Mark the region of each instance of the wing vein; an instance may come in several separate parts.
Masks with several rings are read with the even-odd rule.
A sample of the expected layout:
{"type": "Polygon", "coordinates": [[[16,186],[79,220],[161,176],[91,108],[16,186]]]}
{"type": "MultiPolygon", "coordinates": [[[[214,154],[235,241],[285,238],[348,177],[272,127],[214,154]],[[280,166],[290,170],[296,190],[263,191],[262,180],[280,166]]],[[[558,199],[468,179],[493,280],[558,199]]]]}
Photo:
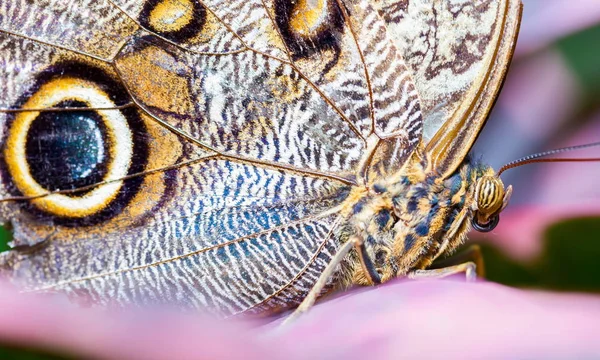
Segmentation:
{"type": "Polygon", "coordinates": [[[316,260],[327,243],[339,225],[342,219],[341,217],[337,217],[328,233],[324,238],[322,242],[313,254],[311,258],[299,272],[298,272],[294,278],[289,281],[278,290],[254,305],[246,309],[231,315],[234,316],[249,311],[265,303],[271,299],[275,297],[287,289],[305,273],[309,268],[316,260]]]}
{"type": "Polygon", "coordinates": [[[113,60],[110,59],[105,59],[95,55],[78,50],[59,45],[48,42],[35,38],[30,37],[25,35],[13,32],[9,30],[4,29],[0,29],[0,32],[8,34],[8,35],[21,38],[34,42],[44,45],[63,50],[71,52],[97,60],[102,62],[109,63],[113,60]]]}
{"type": "MultiPolygon", "coordinates": [[[[23,292],[38,292],[50,290],[62,286],[96,279],[128,272],[138,271],[151,268],[183,259],[196,255],[221,248],[257,237],[298,225],[300,225],[308,221],[320,219],[332,214],[333,209],[330,210],[276,227],[267,230],[261,231],[251,234],[219,244],[201,249],[148,264],[143,265],[130,268],[117,270],[74,279],[62,281],[46,286],[26,290],[23,292]]],[[[332,232],[331,230],[328,235],[318,249],[315,256],[311,259],[310,264],[314,259],[320,252],[326,241],[330,236],[332,232]]],[[[332,228],[336,228],[339,221],[338,217],[332,228]]],[[[301,273],[305,271],[304,268],[301,273]]]]}
{"type": "Polygon", "coordinates": [[[127,180],[142,176],[165,172],[166,171],[194,164],[200,162],[219,158],[219,156],[213,154],[211,155],[207,155],[164,167],[157,168],[136,173],[115,179],[107,180],[99,182],[89,185],[73,189],[58,190],[49,192],[35,196],[17,196],[0,198],[0,202],[15,201],[27,201],[45,197],[56,194],[73,194],[84,191],[90,190],[97,187],[113,183],[127,180]]]}
{"type": "Polygon", "coordinates": [[[356,185],[356,182],[352,179],[330,173],[314,170],[310,170],[280,163],[244,157],[239,155],[229,154],[221,151],[209,145],[205,144],[191,135],[161,119],[153,114],[142,104],[134,98],[126,83],[122,80],[122,76],[119,70],[115,65],[113,67],[124,85],[129,95],[140,110],[159,123],[159,124],[175,134],[207,150],[215,153],[228,160],[247,163],[275,168],[281,170],[321,177],[322,177],[338,181],[348,185],[356,185]]]}
{"type": "Polygon", "coordinates": [[[212,13],[215,18],[229,30],[242,44],[247,50],[281,63],[291,66],[293,70],[317,92],[323,99],[341,118],[341,119],[347,123],[355,134],[365,143],[366,140],[356,125],[346,117],[342,111],[326,94],[299,69],[293,61],[288,47],[282,37],[279,29],[270,14],[263,0],[261,0],[265,11],[272,25],[276,30],[280,39],[284,46],[289,59],[289,61],[280,58],[260,51],[250,46],[227,24],[208,6],[201,1],[202,5],[212,13]]]}
{"type": "Polygon", "coordinates": [[[110,3],[116,8],[135,23],[137,24],[139,28],[156,37],[183,51],[190,52],[200,55],[207,56],[224,56],[237,54],[248,50],[244,49],[222,52],[204,52],[191,49],[185,48],[177,43],[145,27],[136,19],[131,16],[122,8],[112,0],[108,0],[109,4],[110,3]]]}
{"type": "Polygon", "coordinates": [[[375,125],[374,104],[374,100],[372,87],[371,80],[370,76],[363,53],[358,41],[356,33],[353,28],[346,10],[345,6],[341,2],[341,0],[336,0],[340,9],[343,15],[345,23],[347,24],[355,44],[362,64],[364,69],[365,80],[367,85],[369,96],[369,105],[371,124],[371,133],[375,133],[375,125]]]}
{"type": "Polygon", "coordinates": [[[64,107],[34,108],[26,108],[14,109],[0,108],[0,113],[7,113],[30,112],[55,112],[86,111],[111,110],[120,110],[135,106],[134,102],[129,102],[123,105],[108,107],[64,107]]]}

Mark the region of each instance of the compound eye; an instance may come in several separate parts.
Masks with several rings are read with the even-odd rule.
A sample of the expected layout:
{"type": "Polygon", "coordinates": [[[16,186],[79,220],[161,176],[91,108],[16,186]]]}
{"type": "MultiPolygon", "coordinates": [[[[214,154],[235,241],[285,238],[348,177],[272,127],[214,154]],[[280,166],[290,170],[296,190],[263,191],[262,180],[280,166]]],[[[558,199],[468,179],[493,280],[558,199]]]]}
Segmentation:
{"type": "Polygon", "coordinates": [[[477,208],[481,213],[492,214],[497,212],[502,208],[504,204],[503,200],[505,195],[504,186],[501,180],[495,176],[483,176],[477,184],[477,208]]]}
{"type": "Polygon", "coordinates": [[[22,109],[53,109],[49,111],[25,111],[17,113],[9,127],[4,150],[4,156],[8,171],[16,188],[26,197],[32,197],[31,203],[37,208],[48,214],[64,218],[81,218],[96,214],[108,206],[117,196],[122,186],[122,181],[109,182],[125,177],[129,171],[134,150],[132,131],[126,118],[103,88],[93,81],[67,76],[52,79],[39,87],[23,105],[22,109]],[[46,195],[59,190],[81,189],[85,190],[67,194],[59,193],[46,195]],[[86,108],[91,110],[69,110],[73,108],[86,108]]]}
{"type": "Polygon", "coordinates": [[[477,219],[477,215],[473,218],[472,223],[474,229],[480,232],[489,232],[493,230],[498,225],[499,221],[499,215],[494,215],[487,223],[483,224],[480,224],[477,219]]]}

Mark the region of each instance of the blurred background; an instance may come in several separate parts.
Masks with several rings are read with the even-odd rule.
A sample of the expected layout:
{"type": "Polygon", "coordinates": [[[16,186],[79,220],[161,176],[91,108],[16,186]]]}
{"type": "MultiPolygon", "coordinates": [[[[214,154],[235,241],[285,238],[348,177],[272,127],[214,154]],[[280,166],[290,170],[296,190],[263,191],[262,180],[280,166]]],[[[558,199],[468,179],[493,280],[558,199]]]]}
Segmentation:
{"type": "MultiPolygon", "coordinates": [[[[596,141],[600,141],[600,0],[524,0],[524,13],[521,31],[514,59],[503,90],[487,125],[475,146],[473,153],[481,156],[496,169],[508,162],[525,155],[558,147],[596,141]]],[[[483,235],[473,232],[470,243],[479,243],[483,247],[488,279],[510,285],[559,290],[600,291],[600,163],[575,163],[571,164],[535,164],[505,172],[504,183],[513,185],[514,191],[511,202],[495,232],[483,235]]],[[[0,251],[5,251],[10,240],[10,232],[0,227],[0,251]]],[[[600,148],[589,151],[570,153],[569,156],[600,156],[600,148]]]]}

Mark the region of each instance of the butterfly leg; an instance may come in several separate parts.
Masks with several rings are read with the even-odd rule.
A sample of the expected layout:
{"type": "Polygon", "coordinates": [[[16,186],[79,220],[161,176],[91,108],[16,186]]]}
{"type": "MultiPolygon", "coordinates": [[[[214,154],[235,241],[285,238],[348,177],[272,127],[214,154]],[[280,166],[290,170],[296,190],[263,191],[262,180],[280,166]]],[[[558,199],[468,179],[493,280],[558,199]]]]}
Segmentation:
{"type": "Polygon", "coordinates": [[[294,321],[313,306],[317,298],[338,266],[344,259],[349,252],[355,247],[362,246],[363,242],[361,238],[357,237],[352,237],[345,243],[344,243],[321,274],[319,278],[308,294],[294,312],[285,319],[281,325],[283,326],[294,321]]]}
{"type": "Polygon", "coordinates": [[[408,273],[407,277],[411,279],[434,278],[442,278],[456,274],[464,272],[466,275],[467,282],[471,282],[475,281],[477,277],[476,272],[476,266],[474,262],[471,261],[452,266],[441,268],[436,269],[414,270],[408,273]]]}
{"type": "Polygon", "coordinates": [[[443,268],[468,262],[473,262],[476,266],[476,271],[477,277],[481,278],[485,278],[485,269],[483,257],[480,246],[476,244],[470,246],[463,251],[453,256],[443,260],[434,262],[430,268],[435,269],[443,268]]]}
{"type": "Polygon", "coordinates": [[[485,275],[483,259],[481,249],[479,245],[472,245],[464,251],[450,258],[435,262],[431,268],[423,270],[416,270],[409,272],[408,277],[412,279],[429,278],[441,278],[464,272],[466,275],[466,279],[468,282],[475,281],[477,277],[483,278],[485,275]]]}

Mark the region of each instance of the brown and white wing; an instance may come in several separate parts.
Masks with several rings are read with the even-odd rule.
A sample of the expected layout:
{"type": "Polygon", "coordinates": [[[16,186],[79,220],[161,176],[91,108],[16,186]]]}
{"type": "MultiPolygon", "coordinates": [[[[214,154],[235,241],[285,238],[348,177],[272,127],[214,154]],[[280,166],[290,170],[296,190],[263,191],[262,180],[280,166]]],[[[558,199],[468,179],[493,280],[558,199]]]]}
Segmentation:
{"type": "Polygon", "coordinates": [[[308,291],[338,246],[339,209],[350,188],[365,178],[363,172],[380,138],[393,145],[394,161],[385,163],[389,171],[399,168],[421,140],[421,115],[418,97],[409,73],[380,16],[366,1],[196,0],[0,0],[0,138],[1,142],[0,221],[14,228],[14,249],[0,256],[0,273],[32,291],[63,291],[76,298],[107,304],[166,302],[207,308],[224,315],[294,306],[308,291]]]}
{"type": "Polygon", "coordinates": [[[379,10],[413,74],[414,82],[420,97],[424,120],[423,139],[436,171],[446,176],[452,173],[466,156],[484,124],[499,92],[511,59],[519,28],[522,6],[519,0],[378,0],[374,3],[379,10]]]}

